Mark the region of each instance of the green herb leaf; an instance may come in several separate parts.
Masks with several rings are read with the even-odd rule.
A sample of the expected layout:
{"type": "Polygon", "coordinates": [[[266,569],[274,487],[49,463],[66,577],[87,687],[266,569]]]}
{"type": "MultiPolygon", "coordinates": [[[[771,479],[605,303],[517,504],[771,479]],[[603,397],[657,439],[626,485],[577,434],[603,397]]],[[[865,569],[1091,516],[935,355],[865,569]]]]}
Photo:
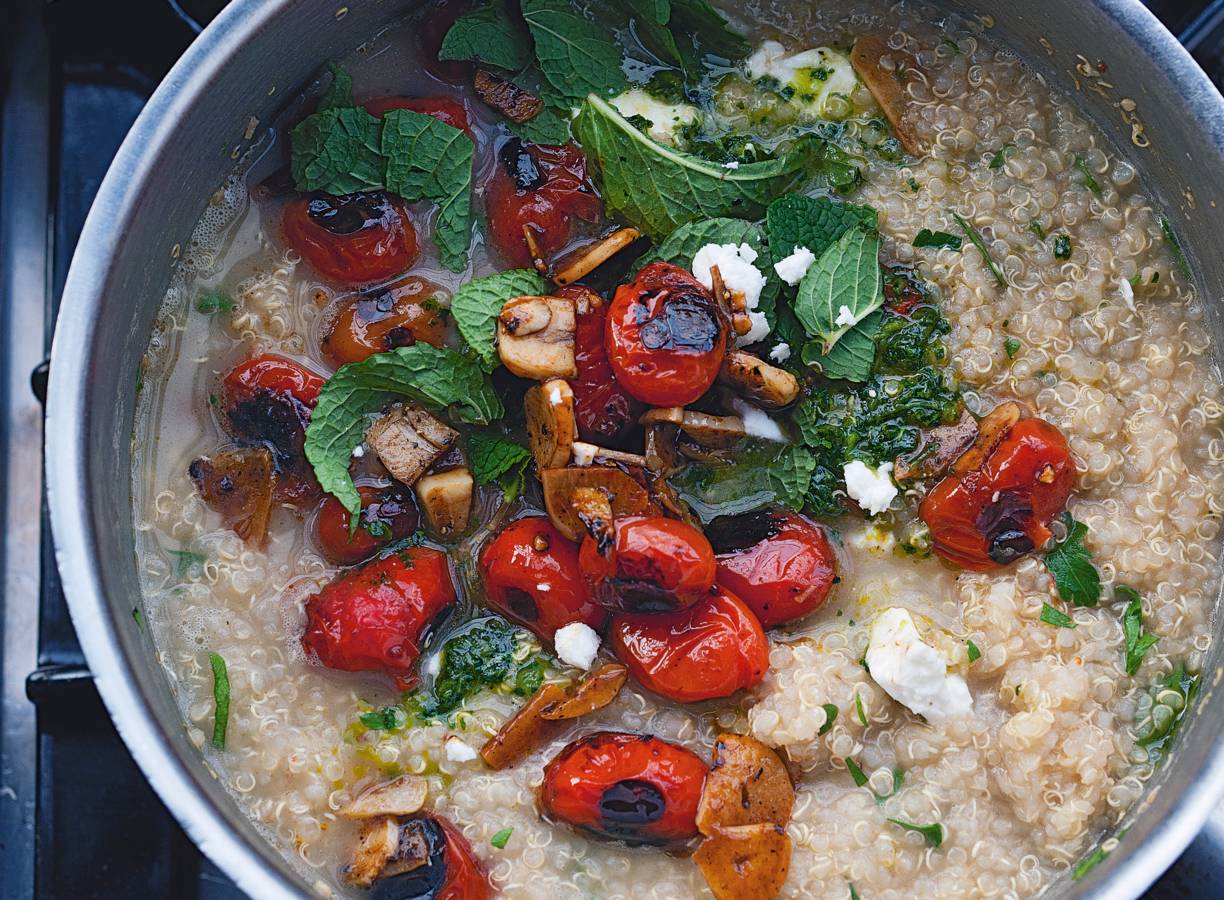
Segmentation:
{"type": "Polygon", "coordinates": [[[367,425],[366,414],[379,410],[390,398],[405,397],[438,410],[453,406],[455,415],[465,422],[484,425],[501,417],[505,412],[501,402],[477,362],[451,350],[421,342],[374,356],[341,367],[324,385],[306,430],[305,453],[323,490],[337,497],[353,517],[360,513],[360,497],[348,473],[352,450],[362,441],[367,425]]]}
{"type": "Polygon", "coordinates": [[[911,244],[916,248],[932,247],[939,248],[948,248],[954,250],[960,250],[962,246],[962,238],[943,231],[933,231],[924,228],[920,230],[911,244]]]}
{"type": "Polygon", "coordinates": [[[839,713],[839,709],[835,704],[827,703],[821,705],[826,714],[826,722],[818,729],[818,736],[824,735],[832,728],[839,713]]]}
{"type": "Polygon", "coordinates": [[[1029,223],[1028,229],[1039,239],[1044,240],[1045,238],[1045,232],[1039,221],[1034,220],[1029,223]]]}
{"type": "Polygon", "coordinates": [[[317,191],[340,195],[384,188],[386,163],[381,151],[382,122],[360,107],[340,107],[321,110],[304,119],[290,131],[291,149],[291,170],[297,189],[308,192],[317,191]]]}
{"type": "Polygon", "coordinates": [[[806,448],[799,445],[787,445],[768,470],[769,479],[774,488],[777,500],[792,509],[797,510],[802,508],[804,501],[816,463],[815,456],[806,448]]]}
{"type": "Polygon", "coordinates": [[[573,131],[600,177],[604,202],[609,212],[617,212],[653,239],[662,240],[684,223],[732,215],[748,218],[759,216],[770,202],[808,175],[829,181],[849,177],[835,150],[813,134],[802,138],[777,159],[745,164],[733,169],[654,143],[600,97],[589,95],[573,123],[573,131]]]}
{"type": "Polygon", "coordinates": [[[930,845],[937,849],[941,846],[944,838],[944,830],[942,825],[938,823],[927,825],[919,825],[897,818],[889,817],[888,821],[910,831],[921,833],[930,845]]]}
{"type": "Polygon", "coordinates": [[[213,691],[215,706],[214,725],[211,742],[216,749],[224,749],[226,737],[230,700],[230,687],[226,662],[219,654],[210,651],[209,659],[213,677],[213,691]]]}
{"type": "Polygon", "coordinates": [[[847,882],[847,886],[849,891],[850,900],[861,900],[852,882],[847,882]]]}
{"type": "Polygon", "coordinates": [[[184,549],[179,550],[168,550],[169,555],[175,560],[176,578],[181,581],[193,572],[200,573],[208,557],[204,554],[184,549]]]}
{"type": "Polygon", "coordinates": [[[805,344],[800,356],[804,363],[815,368],[828,378],[857,382],[865,382],[871,374],[876,354],[876,342],[884,315],[883,310],[877,310],[846,332],[827,354],[821,352],[821,342],[813,341],[805,344]]]}
{"type": "Polygon", "coordinates": [[[491,371],[499,364],[495,343],[497,317],[505,301],[519,296],[548,294],[550,284],[533,269],[514,269],[471,280],[458,289],[452,299],[450,310],[460,334],[480,359],[486,371],[491,371]]]}
{"type": "Polygon", "coordinates": [[[514,829],[510,827],[499,830],[490,840],[490,844],[497,849],[504,849],[509,841],[514,829]]]}
{"type": "Polygon", "coordinates": [[[1015,145],[1009,143],[1000,148],[992,158],[989,164],[989,168],[997,170],[1003,167],[1005,163],[1014,153],[1016,149],[1015,145]]]}
{"type": "Polygon", "coordinates": [[[1021,347],[1021,342],[1017,339],[1008,337],[1004,343],[1004,349],[1009,359],[1014,359],[1021,347]]]}
{"type": "Polygon", "coordinates": [[[569,111],[556,108],[552,106],[547,106],[527,122],[521,123],[506,122],[510,130],[526,142],[554,145],[566,144],[571,139],[570,115],[569,111]]]}
{"type": "Polygon", "coordinates": [[[846,757],[844,760],[848,771],[857,787],[862,787],[867,784],[869,780],[867,776],[852,758],[846,757]]]}
{"type": "Polygon", "coordinates": [[[558,93],[570,100],[577,101],[588,94],[608,95],[618,93],[626,87],[626,81],[622,68],[623,54],[608,32],[583,16],[565,0],[521,0],[522,15],[534,39],[538,64],[545,78],[558,93]]]}
{"type": "Polygon", "coordinates": [[[1172,256],[1177,267],[1183,276],[1190,282],[1193,278],[1193,273],[1179,241],[1168,218],[1161,215],[1159,222],[1163,238],[1172,256]]]}
{"type": "Polygon", "coordinates": [[[864,727],[869,726],[869,721],[866,715],[860,694],[856,690],[855,695],[855,705],[857,718],[864,727]]]}
{"type": "Polygon", "coordinates": [[[501,685],[509,676],[514,665],[513,658],[516,640],[516,630],[497,617],[476,621],[469,627],[447,640],[442,650],[442,663],[429,695],[418,691],[413,696],[420,720],[435,719],[450,713],[462,705],[466,699],[483,689],[501,685]]]}
{"type": "Polygon", "coordinates": [[[1087,534],[1087,526],[1077,521],[1068,513],[1064,513],[1062,518],[1067,530],[1067,536],[1044,556],[1045,565],[1053,576],[1059,596],[1065,601],[1080,607],[1096,607],[1101,591],[1100,576],[1092,562],[1091,554],[1083,544],[1083,539],[1087,534]]]}
{"type": "Polygon", "coordinates": [[[533,60],[531,41],[501,2],[493,2],[458,17],[447,33],[438,52],[439,60],[472,60],[509,71],[519,71],[533,60]]]}
{"type": "Polygon", "coordinates": [[[236,308],[236,304],[224,294],[215,292],[200,295],[196,302],[196,310],[202,314],[211,315],[221,311],[228,312],[232,311],[236,308]]]}
{"type": "Polygon", "coordinates": [[[958,213],[954,211],[950,213],[965,235],[978,250],[984,263],[991,273],[998,287],[1007,287],[1006,278],[990,256],[988,249],[979,232],[965,219],[958,213]]]}
{"type": "Polygon", "coordinates": [[[857,226],[869,231],[877,227],[877,211],[871,207],[841,202],[825,197],[813,197],[797,194],[786,194],[770,203],[766,215],[766,229],[773,260],[777,262],[792,254],[797,247],[806,247],[818,259],[850,229],[857,226]]]}
{"type": "Polygon", "coordinates": [[[1076,155],[1074,162],[1075,167],[1079,170],[1083,177],[1085,186],[1096,196],[1101,196],[1102,192],[1102,188],[1089,167],[1087,161],[1076,155]]]}
{"type": "Polygon", "coordinates": [[[794,307],[795,313],[809,335],[822,341],[822,350],[826,355],[845,334],[883,304],[883,297],[879,258],[880,239],[877,233],[853,228],[846,231],[808,270],[799,285],[794,307]],[[846,322],[843,310],[847,311],[854,321],[846,322]]]}
{"type": "Polygon", "coordinates": [[[1058,627],[1072,628],[1076,628],[1077,624],[1071,619],[1048,603],[1043,603],[1040,619],[1044,623],[1058,627]]]}
{"type": "Polygon", "coordinates": [[[1072,250],[1070,237],[1065,234],[1059,234],[1054,236],[1054,245],[1053,250],[1055,258],[1059,260],[1069,260],[1072,250]]]}
{"type": "Polygon", "coordinates": [[[131,611],[132,617],[138,628],[143,631],[144,625],[143,614],[139,607],[134,606],[131,611]]]}
{"type": "Polygon", "coordinates": [[[981,651],[971,639],[966,641],[968,662],[971,664],[981,658],[981,651]]]}
{"type": "Polygon", "coordinates": [[[335,108],[354,106],[352,92],[352,78],[343,67],[335,63],[331,63],[328,67],[331,74],[331,80],[320,100],[317,107],[317,111],[335,108]]]}
{"type": "Polygon", "coordinates": [[[524,470],[531,458],[530,450],[508,439],[499,436],[473,433],[468,436],[469,463],[476,484],[488,484],[501,481],[505,498],[508,503],[521,493],[524,470]]]}
{"type": "Polygon", "coordinates": [[[519,669],[515,676],[514,693],[521,697],[529,697],[536,693],[543,683],[547,667],[545,662],[537,656],[519,669]]]}
{"type": "Polygon", "coordinates": [[[705,0],[672,0],[669,26],[675,38],[683,58],[685,71],[695,75],[701,73],[705,55],[711,55],[724,62],[732,63],[747,55],[750,46],[744,37],[731,29],[724,17],[705,0]]]}
{"type": "Polygon", "coordinates": [[[1076,866],[1072,869],[1071,876],[1073,881],[1081,879],[1106,858],[1108,854],[1103,848],[1098,847],[1078,862],[1076,866]]]}
{"type": "Polygon", "coordinates": [[[367,728],[374,730],[397,730],[405,726],[408,717],[406,711],[400,706],[388,706],[378,710],[359,715],[360,722],[367,728]]]}
{"type": "Polygon", "coordinates": [[[1143,633],[1142,610],[1142,600],[1138,592],[1128,586],[1118,585],[1114,588],[1114,598],[1128,601],[1122,617],[1122,623],[1125,639],[1125,665],[1127,674],[1132,676],[1136,674],[1147,651],[1159,640],[1158,636],[1143,633]]]}
{"type": "Polygon", "coordinates": [[[398,109],[387,112],[383,118],[381,149],[386,158],[386,187],[407,201],[431,200],[437,203],[439,211],[434,230],[434,240],[438,247],[443,265],[454,271],[462,271],[466,265],[472,225],[471,198],[472,164],[474,144],[464,131],[446,124],[431,116],[409,110],[398,109]]]}

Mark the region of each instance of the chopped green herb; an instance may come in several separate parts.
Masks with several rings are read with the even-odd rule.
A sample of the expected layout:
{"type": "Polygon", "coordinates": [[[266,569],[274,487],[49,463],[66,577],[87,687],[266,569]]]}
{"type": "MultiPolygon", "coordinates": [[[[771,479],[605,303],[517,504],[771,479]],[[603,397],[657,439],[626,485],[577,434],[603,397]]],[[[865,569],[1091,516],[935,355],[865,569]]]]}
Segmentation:
{"type": "Polygon", "coordinates": [[[1038,220],[1032,220],[1027,228],[1039,239],[1044,240],[1046,235],[1044,229],[1038,220]]]}
{"type": "Polygon", "coordinates": [[[144,626],[143,615],[139,607],[132,607],[132,617],[139,629],[143,630],[144,626]]]}
{"type": "Polygon", "coordinates": [[[918,192],[920,188],[920,185],[914,177],[911,176],[907,178],[907,185],[912,192],[918,192]]]}
{"type": "Polygon", "coordinates": [[[972,664],[981,658],[981,652],[973,640],[966,640],[967,650],[967,655],[969,663],[972,664]]]}
{"type": "Polygon", "coordinates": [[[368,712],[359,716],[360,722],[367,728],[374,730],[397,730],[403,727],[407,721],[407,712],[400,706],[388,706],[379,710],[368,712]]]}
{"type": "Polygon", "coordinates": [[[1075,520],[1070,513],[1065,512],[1062,518],[1067,531],[1066,537],[1045,554],[1044,562],[1054,579],[1059,596],[1065,601],[1079,607],[1092,607],[1097,605],[1101,589],[1099,573],[1093,564],[1091,554],[1083,544],[1083,539],[1087,533],[1087,526],[1075,520]]]}
{"type": "Polygon", "coordinates": [[[490,844],[497,849],[504,849],[506,846],[513,832],[513,828],[509,827],[499,830],[490,840],[490,844]]]}
{"type": "Polygon", "coordinates": [[[203,565],[209,559],[206,555],[193,551],[182,549],[180,550],[169,550],[168,552],[175,560],[175,568],[177,579],[181,581],[190,574],[202,572],[203,565]]]}
{"type": "Polygon", "coordinates": [[[230,699],[230,687],[226,663],[218,653],[210,652],[209,657],[213,678],[213,692],[215,705],[214,726],[211,741],[213,746],[218,749],[224,749],[226,736],[230,699]]]}
{"type": "Polygon", "coordinates": [[[392,533],[391,527],[384,521],[377,519],[363,519],[361,523],[361,528],[367,532],[370,536],[378,540],[384,540],[390,537],[392,533]]]}
{"type": "Polygon", "coordinates": [[[868,726],[869,722],[864,709],[860,694],[856,690],[855,695],[855,699],[856,715],[860,722],[864,727],[868,726]]]}
{"type": "Polygon", "coordinates": [[[852,882],[847,882],[847,886],[849,891],[850,900],[861,900],[852,882]]]}
{"type": "Polygon", "coordinates": [[[1168,218],[1161,215],[1159,222],[1162,235],[1179,270],[1188,281],[1194,277],[1191,268],[1178,239],[1168,218]]]}
{"type": "Polygon", "coordinates": [[[960,55],[961,51],[959,46],[952,38],[945,36],[941,38],[941,44],[948,47],[952,51],[954,55],[960,55]]]}
{"type": "MultiPolygon", "coordinates": [[[[1042,610],[1040,616],[1041,621],[1057,627],[1073,628],[1077,627],[1076,623],[1066,615],[1056,609],[1048,603],[1043,603],[1042,610]]],[[[1019,696],[1019,688],[1017,687],[1016,691],[1019,696]]]]}
{"type": "Polygon", "coordinates": [[[937,849],[941,846],[944,838],[943,826],[939,823],[928,825],[919,825],[897,818],[889,817],[888,821],[910,831],[918,832],[926,838],[927,842],[937,849]]]}
{"type": "Polygon", "coordinates": [[[960,250],[962,245],[962,238],[943,231],[934,231],[924,228],[919,231],[912,243],[915,248],[929,247],[944,248],[955,250],[960,250]]]}
{"type": "Polygon", "coordinates": [[[1009,359],[1014,359],[1016,356],[1021,346],[1021,342],[1017,339],[1008,337],[1004,343],[1004,349],[1009,359]]]}
{"type": "Polygon", "coordinates": [[[862,787],[868,784],[869,778],[851,757],[846,757],[844,760],[848,771],[857,787],[862,787]]]}
{"type": "Polygon", "coordinates": [[[826,714],[826,722],[818,729],[818,736],[823,735],[828,732],[832,728],[839,713],[839,709],[835,704],[827,703],[822,705],[822,707],[826,714]]]}
{"type": "Polygon", "coordinates": [[[1128,604],[1123,614],[1122,623],[1125,639],[1125,661],[1127,674],[1132,676],[1136,674],[1146,653],[1158,640],[1158,636],[1143,633],[1142,622],[1142,602],[1139,593],[1130,587],[1119,585],[1114,588],[1114,598],[1127,600],[1128,604]]]}
{"type": "Polygon", "coordinates": [[[1074,163],[1075,167],[1080,171],[1084,179],[1085,186],[1096,196],[1101,196],[1102,192],[1102,188],[1089,167],[1087,161],[1076,155],[1074,163]]]}
{"type": "Polygon", "coordinates": [[[536,657],[521,667],[516,674],[514,682],[514,692],[517,696],[526,697],[533,695],[539,689],[543,682],[547,665],[541,658],[536,657]]]}
{"type": "Polygon", "coordinates": [[[1059,260],[1069,260],[1072,250],[1070,237],[1065,234],[1059,234],[1054,237],[1054,246],[1053,250],[1055,258],[1059,260]]]}
{"type": "Polygon", "coordinates": [[[1198,690],[1200,678],[1187,672],[1183,663],[1179,663],[1176,669],[1152,686],[1146,692],[1140,693],[1137,701],[1135,717],[1137,724],[1137,744],[1148,749],[1150,755],[1158,758],[1171,743],[1181,722],[1198,690]]]}
{"type": "Polygon", "coordinates": [[[978,231],[963,217],[958,213],[952,210],[951,214],[961,229],[978,250],[985,264],[991,273],[998,287],[1006,287],[1008,282],[989,254],[988,248],[978,231]]]}
{"type": "Polygon", "coordinates": [[[1104,860],[1110,854],[1101,847],[1097,847],[1096,849],[1082,859],[1072,870],[1071,876],[1073,880],[1079,880],[1104,860]]]}
{"type": "Polygon", "coordinates": [[[998,150],[989,163],[989,168],[997,170],[1003,167],[1008,159],[1013,155],[1016,150],[1015,145],[1008,143],[998,150]]]}
{"type": "Polygon", "coordinates": [[[222,293],[207,293],[201,295],[196,302],[196,308],[198,312],[209,315],[222,311],[228,312],[236,309],[236,304],[222,293]]]}

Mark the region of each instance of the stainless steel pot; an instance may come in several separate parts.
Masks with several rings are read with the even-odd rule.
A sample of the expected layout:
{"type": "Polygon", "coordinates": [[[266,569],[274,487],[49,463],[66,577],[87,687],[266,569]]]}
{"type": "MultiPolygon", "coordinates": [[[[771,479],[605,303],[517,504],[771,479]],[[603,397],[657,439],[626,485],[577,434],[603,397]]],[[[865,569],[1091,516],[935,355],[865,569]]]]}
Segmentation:
{"type": "MultiPolygon", "coordinates": [[[[279,106],[308,83],[321,61],[343,54],[413,6],[412,0],[349,0],[349,7],[305,0],[235,0],[194,43],[149,101],[115,159],[86,222],[67,281],[54,341],[46,425],[48,493],[59,568],[75,625],[99,689],[119,732],[152,785],[200,848],[253,897],[301,896],[310,889],[240,812],[191,744],[147,636],[130,624],[133,599],[139,593],[131,518],[130,482],[135,384],[142,355],[180,243],[189,235],[210,194],[234,165],[231,150],[242,145],[251,117],[270,122],[279,106]]],[[[1208,248],[1224,228],[1224,101],[1182,47],[1137,0],[1028,0],[981,0],[968,11],[1043,73],[1053,88],[1080,99],[1084,109],[1136,165],[1178,230],[1209,298],[1224,297],[1224,257],[1208,248]],[[1075,71],[1080,59],[1107,62],[1108,91],[1082,90],[1091,78],[1075,71]],[[1141,129],[1142,149],[1131,142],[1136,122],[1141,129]]],[[[1219,641],[1213,649],[1196,712],[1182,734],[1174,761],[1163,767],[1133,815],[1134,822],[1120,848],[1086,880],[1066,886],[1067,896],[1133,897],[1144,891],[1193,838],[1224,791],[1224,697],[1214,698],[1223,670],[1219,641]]],[[[1217,346],[1224,346],[1219,304],[1209,305],[1217,346]]]]}

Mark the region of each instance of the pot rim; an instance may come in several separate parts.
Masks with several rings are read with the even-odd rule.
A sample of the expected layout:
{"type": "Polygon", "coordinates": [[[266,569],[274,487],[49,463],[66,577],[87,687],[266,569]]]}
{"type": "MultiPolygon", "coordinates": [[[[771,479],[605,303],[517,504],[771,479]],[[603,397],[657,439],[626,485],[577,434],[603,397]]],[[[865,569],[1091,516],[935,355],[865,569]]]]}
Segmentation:
{"type": "MultiPolygon", "coordinates": [[[[88,214],[67,278],[53,340],[46,419],[46,486],[56,561],[74,625],[100,695],[124,743],[153,788],[196,845],[246,893],[259,897],[309,897],[306,885],[272,860],[281,854],[268,841],[257,847],[231,828],[219,806],[199,786],[202,760],[177,753],[167,725],[156,716],[139,688],[132,662],[123,652],[100,578],[98,537],[90,517],[81,513],[88,507],[87,442],[91,419],[86,399],[90,346],[104,291],[146,177],[181,118],[222,70],[243,52],[249,37],[301,0],[232,0],[188,48],[149,99],[115,156],[88,214]]],[[[1092,897],[1136,897],[1145,890],[1193,840],[1224,793],[1224,749],[1207,757],[1194,783],[1186,786],[1171,813],[1152,828],[1147,839],[1112,855],[1097,877],[1071,893],[1092,897]]],[[[1116,22],[1182,92],[1188,120],[1224,149],[1224,99],[1183,46],[1139,0],[1095,0],[1098,9],[1116,22]]]]}

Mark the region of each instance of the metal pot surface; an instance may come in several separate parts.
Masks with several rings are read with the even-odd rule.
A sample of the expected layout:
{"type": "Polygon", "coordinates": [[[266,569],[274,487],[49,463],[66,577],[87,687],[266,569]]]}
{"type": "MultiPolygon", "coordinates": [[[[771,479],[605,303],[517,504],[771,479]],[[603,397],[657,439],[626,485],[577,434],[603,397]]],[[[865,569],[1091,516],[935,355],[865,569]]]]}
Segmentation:
{"type": "MultiPolygon", "coordinates": [[[[412,0],[350,0],[347,6],[297,0],[234,0],[197,39],[151,98],[116,156],[86,222],[67,281],[54,340],[46,428],[47,487],[59,569],[78,635],[99,689],[120,734],[150,782],[195,842],[250,895],[262,898],[309,895],[311,889],[238,809],[191,744],[147,635],[131,626],[132,598],[139,594],[129,493],[137,370],[177,252],[216,187],[235,165],[230,150],[241,145],[251,117],[270,122],[282,104],[311,81],[322,61],[343,55],[413,7],[412,0]]],[[[1056,90],[1074,98],[1104,133],[1137,166],[1151,195],[1162,204],[1180,235],[1207,298],[1224,297],[1224,258],[1206,248],[1224,229],[1224,99],[1173,36],[1136,0],[1032,0],[1026,3],[978,0],[967,13],[989,27],[990,36],[1016,49],[1056,90]],[[1102,93],[1081,90],[1086,78],[1075,67],[1105,60],[1111,89],[1102,93]]],[[[1185,726],[1172,764],[1163,766],[1135,810],[1126,840],[1090,877],[1065,886],[1072,897],[1135,897],[1169,866],[1198,831],[1224,790],[1224,697],[1214,698],[1224,670],[1219,642],[1208,660],[1195,713],[1185,726]]],[[[1207,304],[1218,348],[1224,344],[1220,304],[1207,304]]]]}

